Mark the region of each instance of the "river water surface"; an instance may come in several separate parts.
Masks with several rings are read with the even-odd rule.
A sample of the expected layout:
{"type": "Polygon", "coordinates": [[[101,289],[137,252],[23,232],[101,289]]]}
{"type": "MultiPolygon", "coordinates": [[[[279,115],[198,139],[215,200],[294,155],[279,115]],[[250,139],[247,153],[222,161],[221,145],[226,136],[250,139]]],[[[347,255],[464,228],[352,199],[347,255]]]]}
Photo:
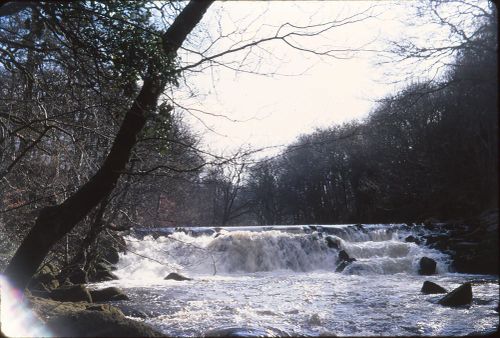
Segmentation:
{"type": "Polygon", "coordinates": [[[259,336],[361,336],[398,335],[447,336],[490,333],[497,330],[499,323],[497,308],[499,299],[498,276],[457,274],[449,270],[449,255],[421,245],[405,242],[407,235],[422,236],[426,230],[419,226],[392,225],[281,226],[252,228],[223,228],[165,229],[161,236],[143,234],[126,237],[129,253],[121,255],[116,273],[121,280],[99,283],[93,287],[120,286],[129,295],[130,301],[115,302],[130,317],[146,322],[165,334],[173,336],[234,335],[259,336]],[[451,308],[436,304],[443,295],[424,295],[420,291],[424,280],[433,281],[450,291],[465,282],[472,282],[473,302],[469,307],[451,308]],[[437,275],[419,276],[418,271],[419,259],[424,256],[437,260],[437,275]],[[340,272],[335,272],[339,259],[339,250],[344,250],[356,260],[340,272]],[[163,280],[172,271],[194,278],[189,281],[163,280]]]}

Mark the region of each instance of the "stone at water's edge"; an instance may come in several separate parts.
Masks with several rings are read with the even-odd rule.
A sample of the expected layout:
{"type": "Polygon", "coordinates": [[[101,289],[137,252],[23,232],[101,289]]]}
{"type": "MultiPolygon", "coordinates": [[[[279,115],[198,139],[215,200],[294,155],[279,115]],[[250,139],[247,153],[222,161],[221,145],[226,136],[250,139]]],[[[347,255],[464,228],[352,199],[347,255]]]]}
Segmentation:
{"type": "Polygon", "coordinates": [[[186,277],[174,272],[170,273],[163,279],[166,280],[172,280],[181,281],[192,280],[192,278],[190,278],[186,277]]]}
{"type": "Polygon", "coordinates": [[[92,281],[101,282],[99,281],[103,281],[118,280],[119,279],[118,276],[117,276],[109,270],[97,270],[94,275],[92,279],[92,281]]]}
{"type": "Polygon", "coordinates": [[[442,298],[438,303],[445,306],[449,306],[454,307],[458,306],[467,305],[471,303],[473,298],[472,291],[471,283],[465,283],[460,286],[449,293],[442,298]]]}
{"type": "Polygon", "coordinates": [[[77,284],[79,285],[65,286],[52,290],[49,295],[53,300],[73,302],[77,302],[81,301],[92,302],[92,298],[88,289],[82,284],[77,284]]]}
{"type": "Polygon", "coordinates": [[[120,289],[116,287],[107,287],[107,288],[96,290],[91,290],[90,293],[93,301],[95,302],[112,301],[125,300],[129,300],[129,297],[120,289]]]}
{"type": "Polygon", "coordinates": [[[447,290],[435,283],[429,281],[425,281],[421,289],[421,292],[425,294],[432,294],[447,293],[447,290]]]}
{"type": "Polygon", "coordinates": [[[431,258],[426,257],[422,257],[420,260],[419,265],[419,274],[422,275],[432,275],[436,273],[436,261],[431,258]]]}

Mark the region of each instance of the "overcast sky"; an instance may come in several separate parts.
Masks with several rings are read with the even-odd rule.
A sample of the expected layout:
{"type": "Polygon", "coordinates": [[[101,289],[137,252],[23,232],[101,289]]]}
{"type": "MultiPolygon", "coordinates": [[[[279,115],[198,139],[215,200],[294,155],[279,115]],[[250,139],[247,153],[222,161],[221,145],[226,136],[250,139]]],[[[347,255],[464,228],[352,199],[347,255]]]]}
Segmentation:
{"type": "MultiPolygon", "coordinates": [[[[294,49],[280,41],[267,42],[252,50],[250,54],[237,53],[218,60],[232,69],[220,66],[205,69],[198,73],[186,73],[186,82],[193,97],[188,97],[188,90],[175,98],[181,105],[192,110],[184,119],[203,137],[204,145],[213,151],[227,153],[242,145],[248,145],[256,148],[288,144],[301,134],[313,132],[315,128],[327,126],[365,117],[375,105],[375,101],[392,92],[401,84],[390,83],[396,78],[388,77],[386,73],[395,73],[395,64],[377,65],[383,55],[387,57],[388,40],[394,40],[405,34],[412,34],[411,28],[407,28],[407,6],[378,1],[273,1],[267,2],[230,1],[214,3],[204,18],[200,33],[192,39],[192,46],[208,44],[205,32],[213,39],[221,34],[230,37],[218,40],[210,54],[223,50],[243,40],[272,36],[279,26],[286,22],[299,26],[328,22],[358,21],[329,30],[317,37],[296,40],[302,47],[318,51],[330,48],[345,49],[369,49],[358,53],[335,53],[334,57],[323,57],[294,49]]],[[[430,33],[419,27],[423,39],[430,37],[430,33]]],[[[184,62],[192,62],[196,58],[185,54],[184,62]]],[[[276,148],[262,154],[271,154],[280,149],[276,148]]]]}

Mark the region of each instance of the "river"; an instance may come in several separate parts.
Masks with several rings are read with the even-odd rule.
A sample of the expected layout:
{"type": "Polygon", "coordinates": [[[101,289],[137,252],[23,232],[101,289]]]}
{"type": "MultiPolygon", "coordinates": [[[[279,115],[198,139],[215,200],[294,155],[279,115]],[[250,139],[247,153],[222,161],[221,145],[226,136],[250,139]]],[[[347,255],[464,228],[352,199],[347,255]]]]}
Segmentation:
{"type": "Polygon", "coordinates": [[[490,333],[498,329],[499,319],[497,309],[499,298],[498,276],[460,274],[450,271],[450,258],[447,254],[405,240],[410,234],[417,238],[427,231],[424,227],[399,224],[373,225],[285,226],[223,228],[191,228],[161,229],[160,236],[149,235],[145,231],[126,237],[129,252],[121,255],[115,272],[121,279],[92,285],[96,288],[118,285],[131,297],[129,301],[115,302],[128,316],[145,322],[167,335],[188,337],[208,335],[279,336],[416,336],[446,336],[490,333]],[[442,306],[436,303],[443,295],[423,295],[420,290],[425,279],[432,281],[451,291],[465,282],[472,282],[473,302],[470,306],[455,308],[442,306]],[[437,261],[437,274],[430,276],[418,275],[419,261],[424,255],[437,261]],[[349,256],[356,259],[341,272],[335,272],[339,259],[339,250],[345,250],[349,256]],[[185,281],[163,280],[171,272],[176,272],[194,279],[185,281]]]}

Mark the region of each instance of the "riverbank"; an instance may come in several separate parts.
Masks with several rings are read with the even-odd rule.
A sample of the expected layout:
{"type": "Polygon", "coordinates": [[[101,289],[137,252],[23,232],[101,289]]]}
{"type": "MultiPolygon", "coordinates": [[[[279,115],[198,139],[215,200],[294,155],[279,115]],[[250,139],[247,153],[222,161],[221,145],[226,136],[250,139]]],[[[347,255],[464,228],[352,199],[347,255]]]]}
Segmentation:
{"type": "Polygon", "coordinates": [[[499,241],[498,232],[499,216],[498,209],[486,211],[475,217],[467,219],[450,220],[448,221],[428,220],[424,222],[424,227],[431,232],[425,235],[421,238],[426,246],[439,250],[450,255],[452,262],[451,267],[453,271],[461,273],[499,275],[499,241]]]}

